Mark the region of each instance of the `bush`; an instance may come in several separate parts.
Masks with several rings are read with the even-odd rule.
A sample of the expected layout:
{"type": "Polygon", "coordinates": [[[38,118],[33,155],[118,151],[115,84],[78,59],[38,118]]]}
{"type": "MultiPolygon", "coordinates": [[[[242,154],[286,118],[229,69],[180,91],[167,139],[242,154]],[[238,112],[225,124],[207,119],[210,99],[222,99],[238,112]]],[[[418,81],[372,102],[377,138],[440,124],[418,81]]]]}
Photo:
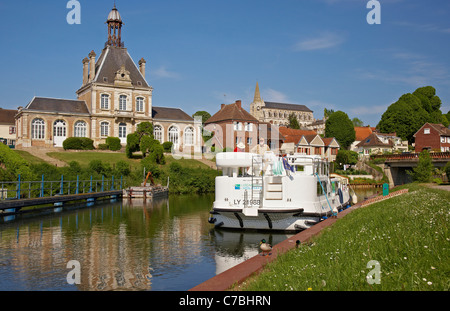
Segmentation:
{"type": "Polygon", "coordinates": [[[70,137],[65,140],[64,139],[63,146],[64,150],[93,150],[94,148],[93,144],[93,140],[88,138],[82,137],[70,137]]]}
{"type": "Polygon", "coordinates": [[[98,147],[99,150],[108,150],[108,145],[106,144],[99,144],[98,147]]]}
{"type": "Polygon", "coordinates": [[[145,168],[146,174],[149,172],[153,172],[152,173],[153,178],[159,178],[161,174],[161,170],[158,165],[151,161],[153,160],[151,159],[147,157],[147,158],[142,159],[141,162],[142,167],[145,168]]]}
{"type": "Polygon", "coordinates": [[[170,153],[172,148],[173,143],[169,141],[165,142],[162,145],[163,148],[165,153],[170,153]]]}
{"type": "Polygon", "coordinates": [[[130,174],[131,170],[130,171],[130,166],[126,161],[122,160],[121,160],[116,163],[116,171],[117,171],[119,175],[123,176],[127,176],[130,174]]]}
{"type": "Polygon", "coordinates": [[[108,146],[109,150],[113,151],[117,151],[121,149],[122,146],[121,145],[120,139],[116,137],[107,137],[106,142],[106,143],[108,146]]]}
{"type": "Polygon", "coordinates": [[[442,179],[440,178],[435,178],[431,181],[434,183],[438,184],[439,185],[443,183],[442,179]]]}

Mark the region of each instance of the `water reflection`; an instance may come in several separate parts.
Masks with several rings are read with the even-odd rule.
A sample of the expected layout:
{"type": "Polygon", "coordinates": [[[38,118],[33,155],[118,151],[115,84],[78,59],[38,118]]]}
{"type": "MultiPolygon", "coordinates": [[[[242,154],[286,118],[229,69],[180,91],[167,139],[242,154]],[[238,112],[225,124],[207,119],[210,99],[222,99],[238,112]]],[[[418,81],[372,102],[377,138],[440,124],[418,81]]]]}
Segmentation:
{"type": "Polygon", "coordinates": [[[204,196],[174,196],[149,202],[107,202],[83,209],[69,210],[32,218],[19,218],[12,222],[0,225],[0,290],[71,290],[94,291],[129,290],[187,290],[239,263],[259,253],[259,241],[263,238],[274,245],[291,236],[281,233],[255,232],[246,232],[223,230],[214,230],[208,222],[209,212],[214,198],[213,194],[204,196]],[[67,274],[72,270],[66,266],[71,259],[79,261],[81,269],[81,284],[71,285],[67,283],[67,274]]]}

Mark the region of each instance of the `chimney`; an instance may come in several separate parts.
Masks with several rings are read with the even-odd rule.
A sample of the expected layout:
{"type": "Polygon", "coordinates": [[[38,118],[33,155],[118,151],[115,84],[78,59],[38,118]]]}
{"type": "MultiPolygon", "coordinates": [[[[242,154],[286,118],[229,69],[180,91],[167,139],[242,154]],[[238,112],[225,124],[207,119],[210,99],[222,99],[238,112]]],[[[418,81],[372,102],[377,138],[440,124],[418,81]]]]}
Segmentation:
{"type": "Polygon", "coordinates": [[[241,100],[238,100],[234,103],[236,104],[238,108],[241,108],[241,100]]]}
{"type": "Polygon", "coordinates": [[[144,78],[145,80],[145,70],[146,62],[143,57],[142,59],[141,57],[141,59],[138,64],[139,64],[139,69],[141,74],[144,78]]]}
{"type": "Polygon", "coordinates": [[[89,65],[89,59],[86,57],[85,57],[82,62],[83,64],[83,85],[87,84],[88,83],[89,75],[88,77],[89,65]]]}
{"type": "Polygon", "coordinates": [[[221,104],[221,111],[225,106],[225,104],[221,104]]]}
{"type": "Polygon", "coordinates": [[[89,72],[89,82],[94,80],[95,76],[95,59],[96,55],[94,51],[92,50],[89,54],[89,63],[90,67],[89,72]]]}

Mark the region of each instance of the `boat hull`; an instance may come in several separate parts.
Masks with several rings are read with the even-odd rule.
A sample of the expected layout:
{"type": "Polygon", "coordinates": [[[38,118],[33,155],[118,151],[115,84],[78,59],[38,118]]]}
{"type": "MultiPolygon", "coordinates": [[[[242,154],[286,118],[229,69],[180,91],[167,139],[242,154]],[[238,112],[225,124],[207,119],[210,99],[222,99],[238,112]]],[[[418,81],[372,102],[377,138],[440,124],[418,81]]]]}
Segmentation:
{"type": "MultiPolygon", "coordinates": [[[[301,209],[294,211],[268,211],[260,210],[256,216],[248,216],[243,213],[243,211],[228,209],[213,209],[209,221],[212,224],[217,228],[260,230],[291,231],[301,231],[309,228],[326,218],[334,215],[331,211],[321,214],[311,214],[303,213],[301,209]]],[[[339,207],[338,212],[350,206],[349,202],[339,207]]]]}

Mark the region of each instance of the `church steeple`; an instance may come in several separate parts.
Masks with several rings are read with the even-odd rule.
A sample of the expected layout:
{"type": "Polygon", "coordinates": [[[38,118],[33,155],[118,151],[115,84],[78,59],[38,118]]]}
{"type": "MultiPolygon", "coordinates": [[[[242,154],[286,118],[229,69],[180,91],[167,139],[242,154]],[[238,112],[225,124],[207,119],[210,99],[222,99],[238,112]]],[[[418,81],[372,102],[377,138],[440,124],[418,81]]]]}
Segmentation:
{"type": "Polygon", "coordinates": [[[254,97],[254,102],[261,101],[261,99],[259,87],[258,82],[256,82],[256,85],[254,97]]]}
{"type": "Polygon", "coordinates": [[[114,3],[114,6],[110,13],[109,12],[108,18],[106,22],[108,25],[108,40],[105,45],[119,47],[124,47],[124,43],[121,40],[121,30],[123,23],[120,15],[114,3]]]}

